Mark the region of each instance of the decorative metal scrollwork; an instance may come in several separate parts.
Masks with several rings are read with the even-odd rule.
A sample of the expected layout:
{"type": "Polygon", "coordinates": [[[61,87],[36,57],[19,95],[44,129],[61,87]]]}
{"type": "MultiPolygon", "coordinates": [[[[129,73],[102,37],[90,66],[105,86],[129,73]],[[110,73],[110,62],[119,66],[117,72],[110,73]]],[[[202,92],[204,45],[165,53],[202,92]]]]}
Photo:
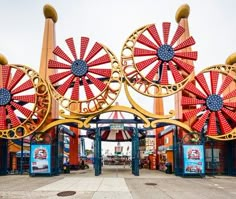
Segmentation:
{"type": "Polygon", "coordinates": [[[130,86],[140,93],[147,96],[154,97],[162,97],[171,95],[181,90],[192,77],[193,76],[194,66],[183,60],[197,60],[197,52],[183,52],[182,50],[195,44],[195,40],[191,37],[178,44],[176,44],[178,40],[185,31],[185,30],[182,26],[178,26],[172,40],[168,42],[170,27],[170,23],[165,22],[162,24],[163,28],[163,35],[164,39],[162,43],[157,30],[154,24],[144,26],[132,33],[126,41],[122,50],[121,60],[125,77],[130,86]]]}
{"type": "Polygon", "coordinates": [[[12,139],[16,139],[28,136],[38,129],[44,122],[49,112],[50,108],[51,100],[47,84],[44,80],[40,78],[39,74],[32,69],[26,66],[22,65],[0,65],[2,73],[1,72],[2,84],[0,88],[0,138],[12,139]]]}
{"type": "Polygon", "coordinates": [[[58,46],[54,49],[53,53],[67,63],[63,63],[55,60],[50,60],[48,64],[49,69],[57,69],[58,72],[49,76],[50,88],[55,99],[59,101],[60,105],[71,112],[80,115],[89,115],[98,113],[107,108],[114,102],[120,92],[122,80],[120,64],[115,56],[108,48],[101,44],[96,42],[88,53],[86,52],[89,47],[89,38],[85,37],[81,37],[80,55],[78,58],[76,51],[73,38],[66,39],[66,42],[73,57],[73,60],[58,46]]]}
{"type": "MultiPolygon", "coordinates": [[[[195,107],[194,109],[184,112],[183,115],[185,120],[189,120],[194,117],[196,118],[192,125],[192,128],[199,132],[205,131],[206,135],[214,139],[219,139],[223,137],[226,139],[228,139],[226,135],[235,132],[236,112],[236,91],[235,87],[236,83],[235,72],[235,68],[229,65],[216,65],[205,69],[196,76],[194,81],[188,83],[184,89],[184,92],[190,93],[192,95],[190,97],[182,96],[182,105],[195,107]],[[229,87],[233,90],[228,89],[229,87]]],[[[228,138],[234,137],[233,134],[228,138]]]]}

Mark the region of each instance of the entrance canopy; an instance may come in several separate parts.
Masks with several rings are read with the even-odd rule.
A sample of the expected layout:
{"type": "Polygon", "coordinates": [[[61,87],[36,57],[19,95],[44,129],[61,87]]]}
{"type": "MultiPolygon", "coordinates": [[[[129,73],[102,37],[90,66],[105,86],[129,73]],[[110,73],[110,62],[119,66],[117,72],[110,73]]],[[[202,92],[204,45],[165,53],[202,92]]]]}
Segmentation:
{"type": "MultiPolygon", "coordinates": [[[[130,119],[125,118],[121,111],[113,111],[107,119],[111,119],[113,122],[109,124],[100,124],[102,125],[98,126],[98,129],[94,128],[91,128],[87,130],[87,136],[92,139],[95,139],[96,130],[98,130],[100,131],[101,139],[102,141],[119,142],[131,141],[132,139],[132,135],[135,130],[139,131],[138,132],[138,135],[139,139],[144,139],[146,136],[146,130],[141,128],[137,128],[127,123],[126,125],[125,123],[126,119],[127,121],[129,120],[130,122],[130,119]],[[119,122],[122,121],[124,122],[124,123],[119,122]]],[[[119,103],[115,104],[118,105],[118,104],[119,103]]]]}

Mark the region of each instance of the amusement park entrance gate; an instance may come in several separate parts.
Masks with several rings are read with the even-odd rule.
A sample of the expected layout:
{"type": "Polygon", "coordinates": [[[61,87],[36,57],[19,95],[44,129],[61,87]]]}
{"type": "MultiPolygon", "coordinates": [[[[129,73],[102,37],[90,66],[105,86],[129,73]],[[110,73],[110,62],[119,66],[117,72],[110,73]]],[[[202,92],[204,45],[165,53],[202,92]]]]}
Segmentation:
{"type": "MultiPolygon", "coordinates": [[[[235,174],[236,163],[231,161],[235,159],[236,119],[236,76],[235,57],[229,59],[226,64],[214,65],[203,70],[196,76],[193,61],[197,60],[198,52],[192,50],[195,40],[189,33],[188,18],[190,11],[189,5],[183,5],[177,11],[176,16],[177,28],[173,33],[170,22],[164,22],[160,24],[151,24],[145,25],[132,32],[124,42],[119,60],[109,48],[98,42],[93,42],[87,37],[82,36],[79,43],[72,38],[65,39],[66,49],[55,45],[55,24],[57,20],[57,11],[51,6],[46,4],[44,8],[45,24],[41,61],[39,73],[27,65],[17,64],[9,64],[5,56],[0,55],[0,174],[7,174],[8,152],[8,142],[30,136],[31,142],[30,167],[31,171],[53,169],[49,173],[57,173],[59,166],[53,159],[58,158],[59,144],[53,145],[56,135],[58,125],[69,125],[74,137],[74,144],[70,142],[71,152],[77,165],[78,159],[78,146],[79,129],[92,130],[91,125],[95,125],[94,133],[95,153],[95,175],[101,175],[101,144],[102,138],[99,124],[108,123],[132,124],[136,126],[129,129],[132,143],[132,171],[133,175],[139,175],[139,132],[138,125],[142,124],[143,130],[153,130],[156,140],[156,155],[158,163],[158,144],[163,144],[163,139],[157,139],[167,124],[178,126],[174,142],[174,166],[176,174],[193,175],[204,175],[205,171],[218,172],[226,171],[231,174],[235,174]],[[101,114],[114,111],[127,112],[135,117],[131,120],[103,120],[99,118],[101,114]],[[115,105],[117,100],[123,88],[129,105],[115,105]],[[164,103],[174,102],[174,110],[164,110],[164,103]],[[151,111],[147,108],[150,104],[154,106],[151,111]],[[230,158],[223,160],[225,153],[230,158]],[[80,44],[77,49],[75,44],[80,44]]],[[[15,145],[10,144],[9,151],[16,151],[15,145]]]]}

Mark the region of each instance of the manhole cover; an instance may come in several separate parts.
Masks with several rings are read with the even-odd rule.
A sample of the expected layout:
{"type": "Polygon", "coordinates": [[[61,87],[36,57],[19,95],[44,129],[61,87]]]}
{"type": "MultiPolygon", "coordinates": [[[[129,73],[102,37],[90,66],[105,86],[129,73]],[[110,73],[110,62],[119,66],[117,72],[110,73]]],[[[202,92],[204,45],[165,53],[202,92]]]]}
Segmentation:
{"type": "Polygon", "coordinates": [[[155,183],[145,183],[145,185],[154,186],[158,184],[155,183]]]}
{"type": "Polygon", "coordinates": [[[60,192],[56,195],[59,196],[60,196],[64,197],[69,196],[76,194],[76,192],[74,191],[62,191],[64,192],[60,192]]]}

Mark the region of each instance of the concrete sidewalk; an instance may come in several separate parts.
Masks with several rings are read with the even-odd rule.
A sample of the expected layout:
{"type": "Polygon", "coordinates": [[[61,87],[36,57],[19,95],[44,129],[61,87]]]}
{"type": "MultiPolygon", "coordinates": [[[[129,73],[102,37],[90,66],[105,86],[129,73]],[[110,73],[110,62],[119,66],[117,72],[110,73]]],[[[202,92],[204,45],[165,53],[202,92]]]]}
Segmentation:
{"type": "Polygon", "coordinates": [[[128,199],[132,198],[137,199],[160,199],[158,198],[171,199],[193,198],[201,199],[210,198],[214,199],[221,198],[236,198],[236,178],[234,177],[221,176],[200,178],[186,178],[178,177],[173,174],[166,174],[157,170],[152,171],[145,169],[140,169],[140,176],[133,176],[130,169],[115,166],[103,168],[103,174],[95,178],[93,169],[85,170],[73,171],[69,174],[61,174],[60,176],[46,177],[31,177],[28,175],[16,175],[0,176],[0,198],[19,199],[25,199],[64,198],[97,199],[128,199]],[[76,194],[65,197],[57,196],[58,193],[64,192],[65,191],[74,191],[76,194]]]}

